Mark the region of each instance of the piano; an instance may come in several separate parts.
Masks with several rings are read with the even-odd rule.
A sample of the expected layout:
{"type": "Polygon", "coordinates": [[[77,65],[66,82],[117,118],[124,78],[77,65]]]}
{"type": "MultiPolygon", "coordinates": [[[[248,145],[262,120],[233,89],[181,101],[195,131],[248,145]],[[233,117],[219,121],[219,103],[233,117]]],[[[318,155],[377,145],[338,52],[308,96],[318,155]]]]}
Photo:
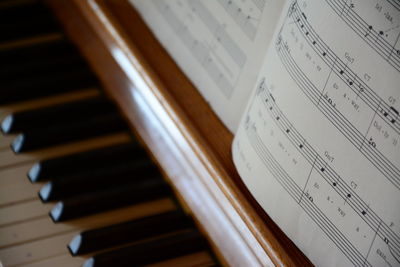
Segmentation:
{"type": "MultiPolygon", "coordinates": [[[[56,131],[48,131],[53,138],[45,138],[39,130],[38,138],[18,137],[18,123],[15,132],[1,136],[0,145],[0,181],[1,187],[0,210],[0,260],[6,266],[110,266],[119,257],[121,266],[133,266],[152,263],[158,266],[311,266],[310,262],[283,233],[261,208],[246,189],[235,169],[230,152],[233,136],[217,117],[195,88],[156,39],[128,0],[44,0],[58,22],[51,23],[42,18],[47,11],[39,8],[37,17],[26,11],[19,15],[21,19],[0,47],[1,50],[26,48],[31,51],[43,43],[54,42],[64,43],[64,34],[56,30],[58,23],[87,63],[82,63],[79,68],[73,67],[77,60],[66,51],[62,58],[70,63],[64,72],[72,74],[66,79],[53,68],[43,68],[49,75],[48,85],[27,94],[11,92],[0,108],[3,133],[13,119],[6,119],[9,113],[20,116],[26,125],[35,124],[32,113],[59,115],[68,112],[71,102],[76,108],[72,113],[76,116],[97,116],[101,134],[91,134],[83,138],[75,137],[73,129],[61,125],[56,131]],[[164,189],[164,182],[158,187],[147,187],[158,193],[141,196],[147,185],[137,189],[131,180],[120,180],[123,185],[115,192],[107,188],[110,177],[91,173],[93,177],[106,179],[103,183],[84,179],[79,175],[72,180],[72,186],[61,183],[60,188],[72,187],[70,194],[79,195],[79,190],[100,186],[105,198],[124,202],[103,210],[89,200],[83,209],[80,200],[68,214],[68,201],[63,202],[64,196],[53,196],[48,192],[65,192],[56,190],[57,181],[40,183],[40,170],[54,163],[53,174],[62,169],[66,178],[71,171],[67,162],[73,162],[90,173],[85,163],[77,164],[80,158],[86,158],[90,168],[98,168],[94,162],[107,165],[106,159],[120,163],[118,155],[114,160],[106,150],[123,150],[128,145],[134,147],[131,157],[146,150],[160,169],[155,176],[164,176],[171,189],[164,189]],[[106,229],[105,237],[113,225],[118,225],[121,232],[130,233],[126,221],[136,225],[152,225],[166,216],[176,216],[181,223],[177,223],[178,234],[168,232],[165,239],[151,239],[139,242],[126,240],[122,248],[112,249],[101,245],[109,240],[103,237],[89,245],[86,252],[82,240],[96,235],[96,230],[106,229]],[[124,261],[132,251],[144,251],[148,248],[154,252],[149,261],[135,262],[124,261]],[[109,104],[105,97],[114,103],[108,114],[100,115],[109,104]],[[76,91],[69,90],[71,80],[79,84],[76,91]],[[180,245],[189,251],[174,256],[180,245]],[[181,210],[192,216],[191,220],[181,214],[181,210]],[[15,154],[7,147],[11,144],[13,150],[20,153],[15,154]],[[178,235],[184,227],[184,237],[178,235]],[[100,83],[103,91],[96,90],[100,83]],[[33,183],[27,181],[26,172],[33,183]],[[67,243],[70,250],[74,257],[67,251],[67,243]],[[115,118],[111,114],[123,114],[115,118]],[[54,223],[47,217],[48,211],[54,223]],[[92,244],[99,247],[90,250],[92,244]],[[55,206],[51,201],[60,201],[55,206]],[[56,90],[54,84],[61,85],[56,90]],[[94,71],[96,78],[91,76],[94,71]]],[[[7,0],[0,3],[0,14],[15,15],[8,9],[26,5],[37,5],[35,0],[7,0]]],[[[120,164],[117,171],[135,170],[140,172],[144,168],[120,164]]],[[[77,124],[76,128],[94,132],[89,123],[77,124]]],[[[43,61],[54,61],[58,50],[49,56],[43,56],[43,61]]],[[[50,123],[47,115],[45,120],[36,122],[44,126],[50,123]]],[[[33,78],[41,70],[31,66],[33,78]]],[[[115,237],[120,235],[108,235],[111,245],[115,237]]],[[[143,156],[148,173],[148,157],[143,156]]],[[[149,234],[164,230],[148,230],[149,234]]]]}

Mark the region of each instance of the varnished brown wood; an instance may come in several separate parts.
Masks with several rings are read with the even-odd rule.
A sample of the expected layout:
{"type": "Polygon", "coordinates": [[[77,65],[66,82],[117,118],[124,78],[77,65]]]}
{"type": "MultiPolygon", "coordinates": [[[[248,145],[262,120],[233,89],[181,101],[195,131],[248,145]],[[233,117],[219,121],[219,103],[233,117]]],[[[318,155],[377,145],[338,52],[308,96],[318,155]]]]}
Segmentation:
{"type": "Polygon", "coordinates": [[[280,230],[263,211],[245,188],[232,163],[231,151],[232,135],[222,124],[198,92],[156,40],[139,16],[126,0],[48,0],[69,34],[78,45],[101,80],[109,95],[116,100],[128,120],[137,131],[165,171],[170,180],[202,226],[224,260],[228,264],[245,266],[250,263],[265,265],[306,266],[311,264],[306,258],[280,230]],[[240,247],[244,251],[232,251],[240,247]],[[240,241],[244,244],[234,244],[240,241]]]}

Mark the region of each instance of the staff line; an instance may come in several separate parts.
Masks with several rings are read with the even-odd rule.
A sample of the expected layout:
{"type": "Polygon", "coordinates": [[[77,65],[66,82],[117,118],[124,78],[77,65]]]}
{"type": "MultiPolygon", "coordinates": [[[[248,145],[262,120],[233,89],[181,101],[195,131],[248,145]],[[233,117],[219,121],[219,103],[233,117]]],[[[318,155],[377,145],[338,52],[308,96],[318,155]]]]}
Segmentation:
{"type": "MultiPolygon", "coordinates": [[[[365,223],[370,227],[372,231],[377,232],[378,230],[378,225],[382,225],[379,235],[381,239],[390,238],[390,246],[395,246],[394,248],[398,253],[400,250],[400,239],[389,227],[358,195],[333,169],[328,163],[324,161],[305,139],[293,126],[294,125],[290,122],[279,108],[269,92],[264,88],[261,102],[269,113],[271,118],[284,135],[288,124],[292,126],[289,134],[286,131],[286,136],[292,144],[306,159],[309,164],[313,164],[313,166],[320,164],[318,168],[314,168],[321,176],[339,195],[342,199],[346,201],[365,223]],[[291,140],[293,135],[299,136],[297,139],[303,140],[303,147],[300,150],[296,141],[291,140]],[[368,209],[368,214],[363,214],[361,213],[367,209],[368,209]],[[350,193],[351,198],[350,200],[346,197],[350,193]],[[325,171],[320,171],[322,166],[325,171]],[[267,103],[273,103],[269,107],[267,103]],[[331,181],[336,181],[336,185],[331,181]],[[310,154],[307,158],[306,154],[310,154]],[[303,148],[309,148],[308,150],[303,148]]],[[[264,86],[263,82],[260,86],[264,86]]]]}
{"type": "Polygon", "coordinates": [[[296,12],[297,18],[293,19],[299,31],[310,46],[317,54],[344,83],[349,88],[365,103],[370,107],[372,111],[381,110],[378,114],[381,119],[398,134],[400,134],[400,123],[397,119],[392,123],[386,114],[391,114],[391,106],[389,105],[381,98],[364,82],[359,78],[357,74],[352,71],[322,40],[319,36],[309,24],[307,20],[302,16],[300,11],[296,8],[293,13],[296,12]],[[314,44],[310,39],[312,35],[315,42],[314,44]],[[302,25],[298,25],[300,21],[302,25]],[[305,32],[301,30],[305,28],[305,32]],[[360,87],[357,89],[357,85],[360,87]]]}
{"type": "Polygon", "coordinates": [[[339,111],[335,109],[323,99],[318,106],[315,100],[309,97],[310,92],[311,91],[317,92],[318,90],[312,82],[310,82],[291,57],[289,53],[285,48],[285,45],[278,49],[278,53],[285,67],[296,83],[306,96],[308,96],[310,100],[332,124],[340,132],[381,172],[395,186],[400,190],[399,172],[395,166],[383,155],[377,149],[370,146],[371,145],[364,146],[360,150],[360,145],[365,138],[339,111]],[[306,85],[302,84],[304,81],[306,85]]]}
{"type": "MultiPolygon", "coordinates": [[[[365,258],[346,237],[326,216],[312,201],[306,197],[301,201],[299,205],[338,248],[355,266],[363,266],[365,258]]],[[[248,136],[253,148],[267,168],[275,178],[296,202],[299,198],[295,196],[302,193],[301,191],[291,177],[283,170],[284,175],[282,176],[278,175],[275,171],[270,169],[267,165],[275,165],[274,168],[282,168],[262,142],[256,132],[250,131],[257,136],[254,136],[255,140],[253,140],[252,134],[247,131],[248,136]],[[287,189],[282,180],[286,180],[285,183],[293,184],[292,185],[296,191],[294,196],[287,189]],[[264,158],[266,155],[268,158],[264,158]],[[271,162],[266,162],[266,160],[271,162]]],[[[366,262],[370,267],[371,265],[367,260],[366,262]]]]}

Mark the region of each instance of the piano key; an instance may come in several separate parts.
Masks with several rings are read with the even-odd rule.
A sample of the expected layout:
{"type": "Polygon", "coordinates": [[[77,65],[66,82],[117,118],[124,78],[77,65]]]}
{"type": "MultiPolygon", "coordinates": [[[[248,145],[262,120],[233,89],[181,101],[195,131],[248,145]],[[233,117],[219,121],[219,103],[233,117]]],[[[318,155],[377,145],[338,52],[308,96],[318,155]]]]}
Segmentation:
{"type": "Polygon", "coordinates": [[[126,184],[116,187],[112,187],[108,189],[101,191],[82,195],[72,198],[57,202],[51,211],[50,216],[54,222],[59,222],[86,216],[91,214],[103,212],[108,210],[161,198],[171,193],[170,190],[164,181],[159,177],[153,177],[143,181],[126,184]]]}
{"type": "MultiPolygon", "coordinates": [[[[201,266],[206,267],[217,266],[209,253],[205,251],[201,252],[191,254],[153,264],[147,265],[147,267],[172,267],[170,266],[179,267],[197,267],[201,266]]],[[[53,257],[46,259],[42,261],[25,264],[24,263],[24,267],[55,267],[53,266],[62,267],[81,266],[86,259],[85,257],[72,257],[68,254],[64,254],[62,255],[53,257]]]]}
{"type": "Polygon", "coordinates": [[[15,135],[6,135],[6,136],[1,133],[0,134],[0,150],[6,148],[8,148],[15,137],[15,135]]]}
{"type": "Polygon", "coordinates": [[[203,239],[196,229],[183,232],[140,243],[107,252],[97,254],[86,261],[83,266],[85,267],[126,266],[135,266],[149,264],[193,253],[202,251],[207,247],[203,239]]]}
{"type": "MultiPolygon", "coordinates": [[[[33,266],[76,266],[82,263],[84,259],[80,257],[75,257],[72,262],[70,257],[66,254],[65,238],[71,234],[94,227],[103,227],[133,219],[137,216],[131,206],[113,211],[106,212],[71,221],[66,224],[51,224],[50,219],[43,215],[52,207],[48,205],[38,206],[39,202],[36,195],[33,200],[28,197],[33,195],[34,190],[27,190],[23,198],[12,199],[4,205],[0,205],[0,253],[1,265],[12,266],[16,265],[33,266]],[[124,215],[120,214],[120,210],[125,210],[124,215]],[[3,214],[8,219],[2,220],[3,214]]],[[[1,51],[17,51],[16,47],[25,48],[27,43],[48,44],[54,41],[64,42],[57,33],[44,36],[44,32],[31,31],[28,26],[27,28],[28,35],[35,36],[28,39],[14,40],[0,45],[0,61],[5,67],[0,66],[0,78],[4,91],[9,95],[0,96],[0,103],[12,103],[26,107],[21,101],[30,102],[24,100],[76,90],[95,84],[95,79],[86,79],[74,65],[79,62],[79,56],[71,56],[67,50],[60,52],[55,50],[53,55],[26,57],[21,56],[22,64],[15,59],[7,65],[1,57],[8,54],[1,51]],[[74,73],[64,76],[59,74],[60,70],[72,69],[74,73]],[[50,74],[50,78],[46,78],[42,73],[50,74]],[[57,66],[57,63],[63,61],[62,66],[57,66]],[[76,79],[74,83],[69,81],[76,79]],[[40,61],[35,61],[38,57],[40,61]]],[[[59,146],[28,153],[22,156],[22,160],[2,162],[1,156],[10,155],[4,148],[13,141],[0,137],[0,194],[3,189],[11,192],[18,189],[24,191],[28,181],[21,173],[22,169],[26,170],[33,160],[41,160],[60,155],[69,154],[74,150],[81,151],[76,144],[80,143],[87,144],[81,140],[71,144],[60,143],[59,146]],[[17,181],[13,183],[8,175],[2,180],[1,173],[13,173],[25,178],[24,183],[17,181]],[[72,145],[73,149],[66,152],[59,152],[58,149],[65,147],[69,149],[72,145]]],[[[152,208],[145,203],[134,205],[134,207],[141,206],[142,217],[169,210],[162,210],[163,204],[158,200],[154,200],[152,208]]],[[[185,258],[192,255],[182,257],[159,264],[190,266],[185,258]]],[[[46,128],[50,125],[56,125],[59,121],[50,122],[49,119],[38,128],[46,128]]],[[[20,130],[25,132],[36,127],[39,123],[32,125],[25,125],[20,130]]],[[[19,22],[30,17],[29,11],[26,16],[16,23],[8,24],[14,27],[25,24],[19,22]]],[[[173,202],[167,198],[170,207],[176,208],[173,202]]],[[[2,111],[0,106],[0,116],[6,115],[2,111]]],[[[54,43],[47,47],[52,50],[54,43]]],[[[0,9],[0,22],[3,17],[0,9]]],[[[33,189],[38,185],[31,185],[33,189]]],[[[40,22],[41,18],[34,21],[40,22]]],[[[194,257],[188,260],[193,261],[194,257]]]]}
{"type": "MultiPolygon", "coordinates": [[[[12,1],[12,3],[6,4],[2,3],[0,7],[1,7],[0,12],[1,17],[0,21],[4,22],[12,22],[13,20],[22,19],[29,15],[44,16],[48,19],[52,19],[53,17],[49,11],[42,5],[37,1],[25,1],[22,3],[18,3],[18,1],[12,1]],[[29,14],[34,12],[36,14],[29,14]]],[[[1,1],[7,3],[6,0],[1,1]]]]}
{"type": "Polygon", "coordinates": [[[21,39],[18,39],[10,41],[4,42],[0,42],[0,51],[10,51],[18,48],[25,47],[37,44],[51,42],[64,39],[66,37],[61,33],[63,32],[53,32],[51,33],[33,36],[21,39]]]}
{"type": "Polygon", "coordinates": [[[87,118],[115,111],[115,107],[107,100],[103,97],[96,97],[75,101],[41,108],[25,110],[24,111],[14,112],[5,117],[1,124],[1,129],[5,134],[21,132],[33,129],[44,127],[47,125],[63,124],[79,120],[84,120],[87,118]]]}
{"type": "Polygon", "coordinates": [[[43,181],[48,180],[53,177],[66,176],[70,175],[73,173],[77,173],[105,166],[109,166],[130,158],[134,155],[141,155],[143,150],[139,146],[137,142],[133,141],[133,142],[124,143],[93,150],[86,151],[61,157],[53,158],[40,161],[33,166],[28,172],[28,176],[31,182],[43,181]]]}
{"type": "Polygon", "coordinates": [[[41,239],[34,241],[26,243],[22,243],[19,245],[9,247],[0,249],[0,258],[4,266],[11,266],[27,264],[28,263],[45,259],[59,255],[65,253],[66,249],[65,244],[74,236],[74,232],[69,232],[64,234],[60,235],[53,236],[45,239],[41,239]]]}
{"type": "Polygon", "coordinates": [[[15,183],[11,185],[1,186],[0,189],[0,206],[10,205],[14,203],[18,203],[24,201],[35,199],[37,198],[37,193],[40,188],[40,185],[32,185],[26,178],[26,176],[22,176],[22,181],[18,182],[20,183],[15,183]]]}
{"type": "Polygon", "coordinates": [[[21,38],[26,38],[32,36],[53,32],[58,31],[57,24],[47,9],[43,6],[37,3],[33,3],[27,6],[17,6],[4,9],[0,10],[0,30],[1,34],[0,38],[0,42],[21,38]]]}
{"type": "Polygon", "coordinates": [[[197,267],[201,266],[205,267],[218,266],[218,265],[212,257],[209,252],[205,251],[201,251],[203,252],[199,252],[167,260],[159,262],[153,264],[145,265],[148,267],[168,267],[172,266],[177,267],[197,267]]]}
{"type": "Polygon", "coordinates": [[[18,65],[18,63],[23,63],[27,61],[37,61],[43,58],[54,57],[60,54],[67,53],[77,53],[77,51],[61,33],[59,34],[63,37],[43,41],[26,46],[19,46],[12,48],[0,50],[0,61],[2,65],[2,69],[9,65],[18,65]]]}
{"type": "MultiPolygon", "coordinates": [[[[96,85],[96,80],[88,67],[75,59],[75,62],[71,62],[67,65],[68,61],[62,64],[40,66],[36,66],[33,70],[25,69],[10,73],[11,69],[7,69],[9,73],[3,71],[0,72],[1,84],[3,90],[2,95],[3,94],[11,90],[21,90],[21,92],[31,89],[38,90],[50,82],[60,80],[65,80],[69,87],[73,90],[74,84],[69,83],[67,79],[76,77],[85,78],[84,81],[91,82],[90,86],[96,85]],[[20,78],[23,77],[23,80],[20,78]]],[[[65,87],[65,85],[60,84],[59,87],[65,87]]],[[[58,91],[58,87],[53,89],[54,91],[58,91]]],[[[79,87],[79,84],[75,85],[79,87]]]]}
{"type": "MultiPolygon", "coordinates": [[[[38,218],[30,220],[29,221],[5,226],[0,228],[0,236],[1,234],[0,243],[0,249],[5,247],[9,247],[17,244],[24,243],[31,241],[43,236],[43,232],[45,232],[49,235],[53,235],[57,233],[58,229],[53,228],[51,223],[46,216],[43,216],[38,218]],[[35,231],[30,230],[35,228],[35,231]]],[[[68,233],[68,230],[64,231],[68,233]]]]}
{"type": "Polygon", "coordinates": [[[46,159],[75,153],[86,150],[98,148],[105,146],[126,142],[130,141],[131,137],[128,132],[121,132],[93,138],[86,140],[80,140],[73,143],[63,144],[58,146],[21,154],[17,155],[10,149],[4,150],[0,150],[0,169],[3,168],[30,162],[46,159]]]}
{"type": "Polygon", "coordinates": [[[102,116],[96,117],[83,121],[78,121],[66,124],[52,126],[45,128],[31,130],[20,134],[15,138],[11,145],[13,152],[18,153],[25,152],[44,148],[65,143],[69,143],[74,141],[87,139],[93,137],[110,134],[128,129],[124,121],[119,115],[118,113],[111,113],[102,116]]]}
{"type": "MultiPolygon", "coordinates": [[[[20,157],[25,157],[26,162],[13,162],[10,158],[9,164],[0,169],[0,206],[8,205],[35,198],[37,198],[37,193],[42,185],[38,184],[32,185],[27,178],[26,175],[32,164],[32,160],[50,157],[58,154],[60,155],[84,151],[88,149],[102,147],[102,146],[109,147],[113,145],[131,144],[129,135],[125,133],[121,134],[93,139],[86,142],[80,142],[67,146],[56,147],[45,151],[33,153],[29,155],[20,155],[20,157]],[[17,164],[14,166],[11,164],[17,164]]],[[[12,154],[16,160],[21,158],[16,157],[12,154]]],[[[0,155],[0,163],[3,162],[0,155]]],[[[116,158],[120,158],[117,155],[116,158]]]]}
{"type": "MultiPolygon", "coordinates": [[[[40,99],[15,103],[11,105],[4,106],[0,106],[0,123],[9,115],[14,112],[20,112],[24,111],[38,108],[42,108],[54,105],[72,102],[72,101],[76,101],[94,97],[99,96],[100,92],[98,89],[92,88],[88,88],[80,91],[60,94],[55,96],[45,97],[40,99]]],[[[12,141],[16,135],[9,134],[3,135],[0,130],[0,149],[7,147],[9,147],[12,141]]]]}
{"type": "Polygon", "coordinates": [[[2,0],[0,3],[0,9],[5,9],[7,8],[16,6],[25,5],[28,3],[32,3],[38,0],[2,0]]]}
{"type": "Polygon", "coordinates": [[[37,261],[22,264],[25,267],[71,267],[82,266],[83,262],[87,259],[84,257],[71,257],[70,254],[66,253],[65,254],[57,255],[37,261]]]}
{"type": "Polygon", "coordinates": [[[69,249],[72,255],[80,255],[90,253],[101,250],[139,241],[145,239],[155,237],[159,235],[165,234],[188,228],[193,224],[183,212],[179,211],[173,211],[144,218],[137,220],[102,228],[85,231],[74,237],[68,246],[69,249]]]}
{"type": "Polygon", "coordinates": [[[87,67],[73,68],[67,72],[52,73],[48,75],[33,77],[29,80],[25,79],[21,79],[12,83],[5,84],[1,84],[2,91],[0,101],[2,105],[25,100],[34,99],[39,97],[80,90],[86,88],[91,87],[96,85],[96,81],[87,67]]]}
{"type": "Polygon", "coordinates": [[[0,113],[1,119],[5,118],[8,115],[13,112],[17,112],[32,109],[45,107],[75,101],[82,100],[88,98],[99,96],[101,92],[97,88],[93,87],[88,87],[77,91],[61,93],[53,95],[45,96],[38,99],[35,99],[18,102],[0,106],[0,113]]]}
{"type": "MultiPolygon", "coordinates": [[[[60,235],[69,232],[73,232],[75,235],[89,228],[107,227],[115,224],[119,224],[125,221],[133,220],[143,218],[162,212],[170,211],[176,209],[176,208],[172,201],[166,197],[157,201],[147,202],[136,205],[132,205],[123,209],[115,210],[75,220],[65,223],[54,224],[47,215],[44,215],[33,217],[29,220],[24,221],[7,225],[0,228],[0,249],[17,245],[21,243],[32,242],[30,241],[46,238],[50,236],[60,235]]],[[[67,246],[68,242],[64,243],[64,247],[67,252],[67,246]]]]}
{"type": "Polygon", "coordinates": [[[28,163],[16,167],[0,169],[0,207],[11,205],[15,203],[24,202],[29,201],[27,200],[37,199],[37,192],[40,188],[41,185],[39,184],[32,185],[26,177],[26,172],[32,164],[28,163]]]}
{"type": "MultiPolygon", "coordinates": [[[[80,230],[80,228],[97,227],[104,225],[111,225],[115,223],[131,220],[171,210],[176,209],[174,202],[169,199],[163,199],[154,201],[149,203],[145,203],[93,216],[83,219],[72,221],[65,226],[65,224],[58,224],[42,225],[35,228],[24,226],[24,232],[20,229],[13,229],[19,236],[18,242],[12,241],[15,244],[0,248],[0,258],[5,266],[12,266],[20,264],[33,264],[53,258],[57,257],[67,251],[66,245],[68,240],[80,230]],[[76,226],[71,231],[66,233],[64,230],[68,230],[71,226],[76,226]],[[62,226],[56,232],[53,227],[62,226]],[[30,240],[26,242],[20,240],[30,240]],[[39,231],[40,235],[37,234],[39,231]]],[[[4,239],[4,235],[0,233],[0,239],[4,239]]],[[[67,261],[71,263],[75,261],[67,261]]]]}
{"type": "Polygon", "coordinates": [[[0,188],[3,187],[13,185],[19,186],[17,185],[31,184],[28,182],[27,184],[27,179],[25,179],[27,171],[28,171],[31,165],[31,163],[27,163],[25,164],[21,164],[18,166],[16,166],[8,168],[0,168],[0,188]]]}
{"type": "Polygon", "coordinates": [[[67,72],[71,69],[80,68],[82,65],[82,59],[78,56],[73,54],[71,55],[58,55],[54,57],[48,59],[44,58],[36,61],[26,61],[25,60],[23,64],[19,64],[8,66],[5,70],[0,68],[0,78],[2,86],[7,87],[12,85],[15,81],[17,81],[23,77],[24,77],[24,80],[28,80],[35,79],[35,80],[39,77],[45,77],[54,73],[67,72]]]}
{"type": "MultiPolygon", "coordinates": [[[[10,224],[14,224],[29,220],[35,218],[46,216],[46,219],[48,219],[46,215],[47,215],[51,208],[51,205],[44,205],[40,200],[37,199],[30,201],[12,205],[0,208],[0,228],[10,224]]],[[[2,238],[0,238],[1,243],[2,238]]]]}
{"type": "Polygon", "coordinates": [[[75,64],[86,65],[82,58],[72,46],[64,39],[59,39],[57,40],[51,41],[35,44],[37,45],[26,46],[0,51],[0,58],[1,62],[0,67],[0,73],[2,78],[7,78],[8,75],[26,75],[32,72],[38,73],[43,72],[44,68],[49,66],[56,67],[60,65],[62,66],[75,64]]]}
{"type": "MultiPolygon", "coordinates": [[[[91,170],[73,175],[58,177],[47,183],[40,189],[39,196],[43,202],[46,202],[70,198],[77,196],[86,192],[88,193],[95,192],[118,185],[135,182],[140,182],[158,175],[158,170],[154,164],[147,158],[142,159],[138,158],[137,159],[124,162],[121,164],[91,170]]],[[[144,157],[145,153],[141,156],[144,157]]]]}

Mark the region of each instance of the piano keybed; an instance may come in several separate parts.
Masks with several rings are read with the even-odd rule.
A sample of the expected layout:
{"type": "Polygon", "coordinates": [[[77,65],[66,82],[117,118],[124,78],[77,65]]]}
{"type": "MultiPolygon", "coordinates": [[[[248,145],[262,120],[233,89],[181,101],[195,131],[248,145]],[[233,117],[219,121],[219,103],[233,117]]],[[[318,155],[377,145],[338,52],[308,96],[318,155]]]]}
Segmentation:
{"type": "Polygon", "coordinates": [[[0,21],[5,21],[0,28],[0,117],[2,134],[0,138],[0,262],[5,266],[108,266],[152,265],[157,266],[212,266],[218,264],[192,221],[183,212],[158,170],[132,135],[115,107],[103,96],[95,79],[79,55],[63,36],[48,11],[36,1],[17,0],[0,3],[0,21]]]}

